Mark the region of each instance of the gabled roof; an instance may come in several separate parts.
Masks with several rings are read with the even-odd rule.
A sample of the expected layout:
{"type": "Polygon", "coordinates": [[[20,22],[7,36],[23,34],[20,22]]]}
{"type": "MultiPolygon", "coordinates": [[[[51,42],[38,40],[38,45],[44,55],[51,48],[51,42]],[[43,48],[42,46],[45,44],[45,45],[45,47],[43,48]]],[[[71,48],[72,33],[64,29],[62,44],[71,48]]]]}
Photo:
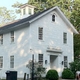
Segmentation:
{"type": "Polygon", "coordinates": [[[30,16],[26,18],[18,20],[10,24],[8,24],[0,28],[0,34],[3,33],[10,32],[8,31],[16,30],[20,28],[23,28],[22,24],[23,26],[24,24],[24,27],[31,25],[29,24],[36,20],[45,15],[53,10],[56,10],[57,12],[65,22],[71,29],[73,32],[77,34],[78,32],[77,31],[67,18],[66,18],[59,8],[57,6],[49,9],[47,9],[45,10],[36,14],[30,16]],[[25,24],[26,24],[26,25],[25,26],[25,24]]]}

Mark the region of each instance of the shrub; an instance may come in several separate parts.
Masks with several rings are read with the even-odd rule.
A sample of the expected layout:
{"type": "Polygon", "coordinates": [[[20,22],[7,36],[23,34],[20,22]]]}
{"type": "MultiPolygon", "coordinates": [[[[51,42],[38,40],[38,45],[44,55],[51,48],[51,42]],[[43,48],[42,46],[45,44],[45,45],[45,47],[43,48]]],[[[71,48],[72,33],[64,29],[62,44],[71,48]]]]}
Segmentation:
{"type": "Polygon", "coordinates": [[[55,70],[49,70],[46,75],[46,78],[50,80],[58,80],[59,76],[58,77],[58,72],[55,70]]]}
{"type": "Polygon", "coordinates": [[[64,69],[62,73],[62,78],[65,79],[74,79],[74,75],[72,71],[69,69],[64,69]]]}

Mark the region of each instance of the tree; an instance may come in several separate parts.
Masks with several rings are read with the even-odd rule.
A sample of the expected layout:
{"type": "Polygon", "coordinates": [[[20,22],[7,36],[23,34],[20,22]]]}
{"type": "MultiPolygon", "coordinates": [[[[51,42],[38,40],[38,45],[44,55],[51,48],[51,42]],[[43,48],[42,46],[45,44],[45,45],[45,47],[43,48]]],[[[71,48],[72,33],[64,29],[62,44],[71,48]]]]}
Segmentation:
{"type": "Polygon", "coordinates": [[[7,23],[12,21],[16,18],[12,10],[7,10],[7,8],[5,7],[0,7],[0,27],[7,23]]]}
{"type": "Polygon", "coordinates": [[[13,4],[12,7],[15,8],[15,12],[18,14],[20,14],[20,12],[21,12],[19,7],[24,4],[17,2],[13,4]]]}
{"type": "MultiPolygon", "coordinates": [[[[39,63],[35,61],[34,64],[34,76],[39,77],[37,78],[41,78],[42,73],[46,73],[45,72],[46,69],[39,64],[39,63]]],[[[32,60],[30,60],[26,67],[29,68],[31,74],[32,72],[32,60]]]]}

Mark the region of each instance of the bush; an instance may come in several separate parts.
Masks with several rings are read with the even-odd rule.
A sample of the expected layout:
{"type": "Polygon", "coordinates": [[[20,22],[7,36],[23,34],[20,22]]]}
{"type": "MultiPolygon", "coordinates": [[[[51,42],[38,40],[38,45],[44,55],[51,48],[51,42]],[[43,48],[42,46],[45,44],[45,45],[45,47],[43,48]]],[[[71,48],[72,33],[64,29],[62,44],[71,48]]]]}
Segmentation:
{"type": "Polygon", "coordinates": [[[46,78],[50,80],[58,80],[59,76],[58,77],[58,72],[55,70],[49,70],[46,75],[46,78]]]}
{"type": "Polygon", "coordinates": [[[65,79],[74,79],[74,75],[72,71],[69,69],[64,69],[62,73],[62,78],[65,79]]]}

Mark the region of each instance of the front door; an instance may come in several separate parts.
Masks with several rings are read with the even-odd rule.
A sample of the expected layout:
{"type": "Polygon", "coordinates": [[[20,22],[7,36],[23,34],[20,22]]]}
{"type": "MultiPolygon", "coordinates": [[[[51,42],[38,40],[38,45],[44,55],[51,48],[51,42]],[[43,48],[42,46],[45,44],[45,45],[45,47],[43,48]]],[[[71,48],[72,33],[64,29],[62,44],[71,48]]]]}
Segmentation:
{"type": "Polygon", "coordinates": [[[56,55],[50,55],[50,68],[53,69],[57,69],[58,65],[58,56],[56,55]]]}

